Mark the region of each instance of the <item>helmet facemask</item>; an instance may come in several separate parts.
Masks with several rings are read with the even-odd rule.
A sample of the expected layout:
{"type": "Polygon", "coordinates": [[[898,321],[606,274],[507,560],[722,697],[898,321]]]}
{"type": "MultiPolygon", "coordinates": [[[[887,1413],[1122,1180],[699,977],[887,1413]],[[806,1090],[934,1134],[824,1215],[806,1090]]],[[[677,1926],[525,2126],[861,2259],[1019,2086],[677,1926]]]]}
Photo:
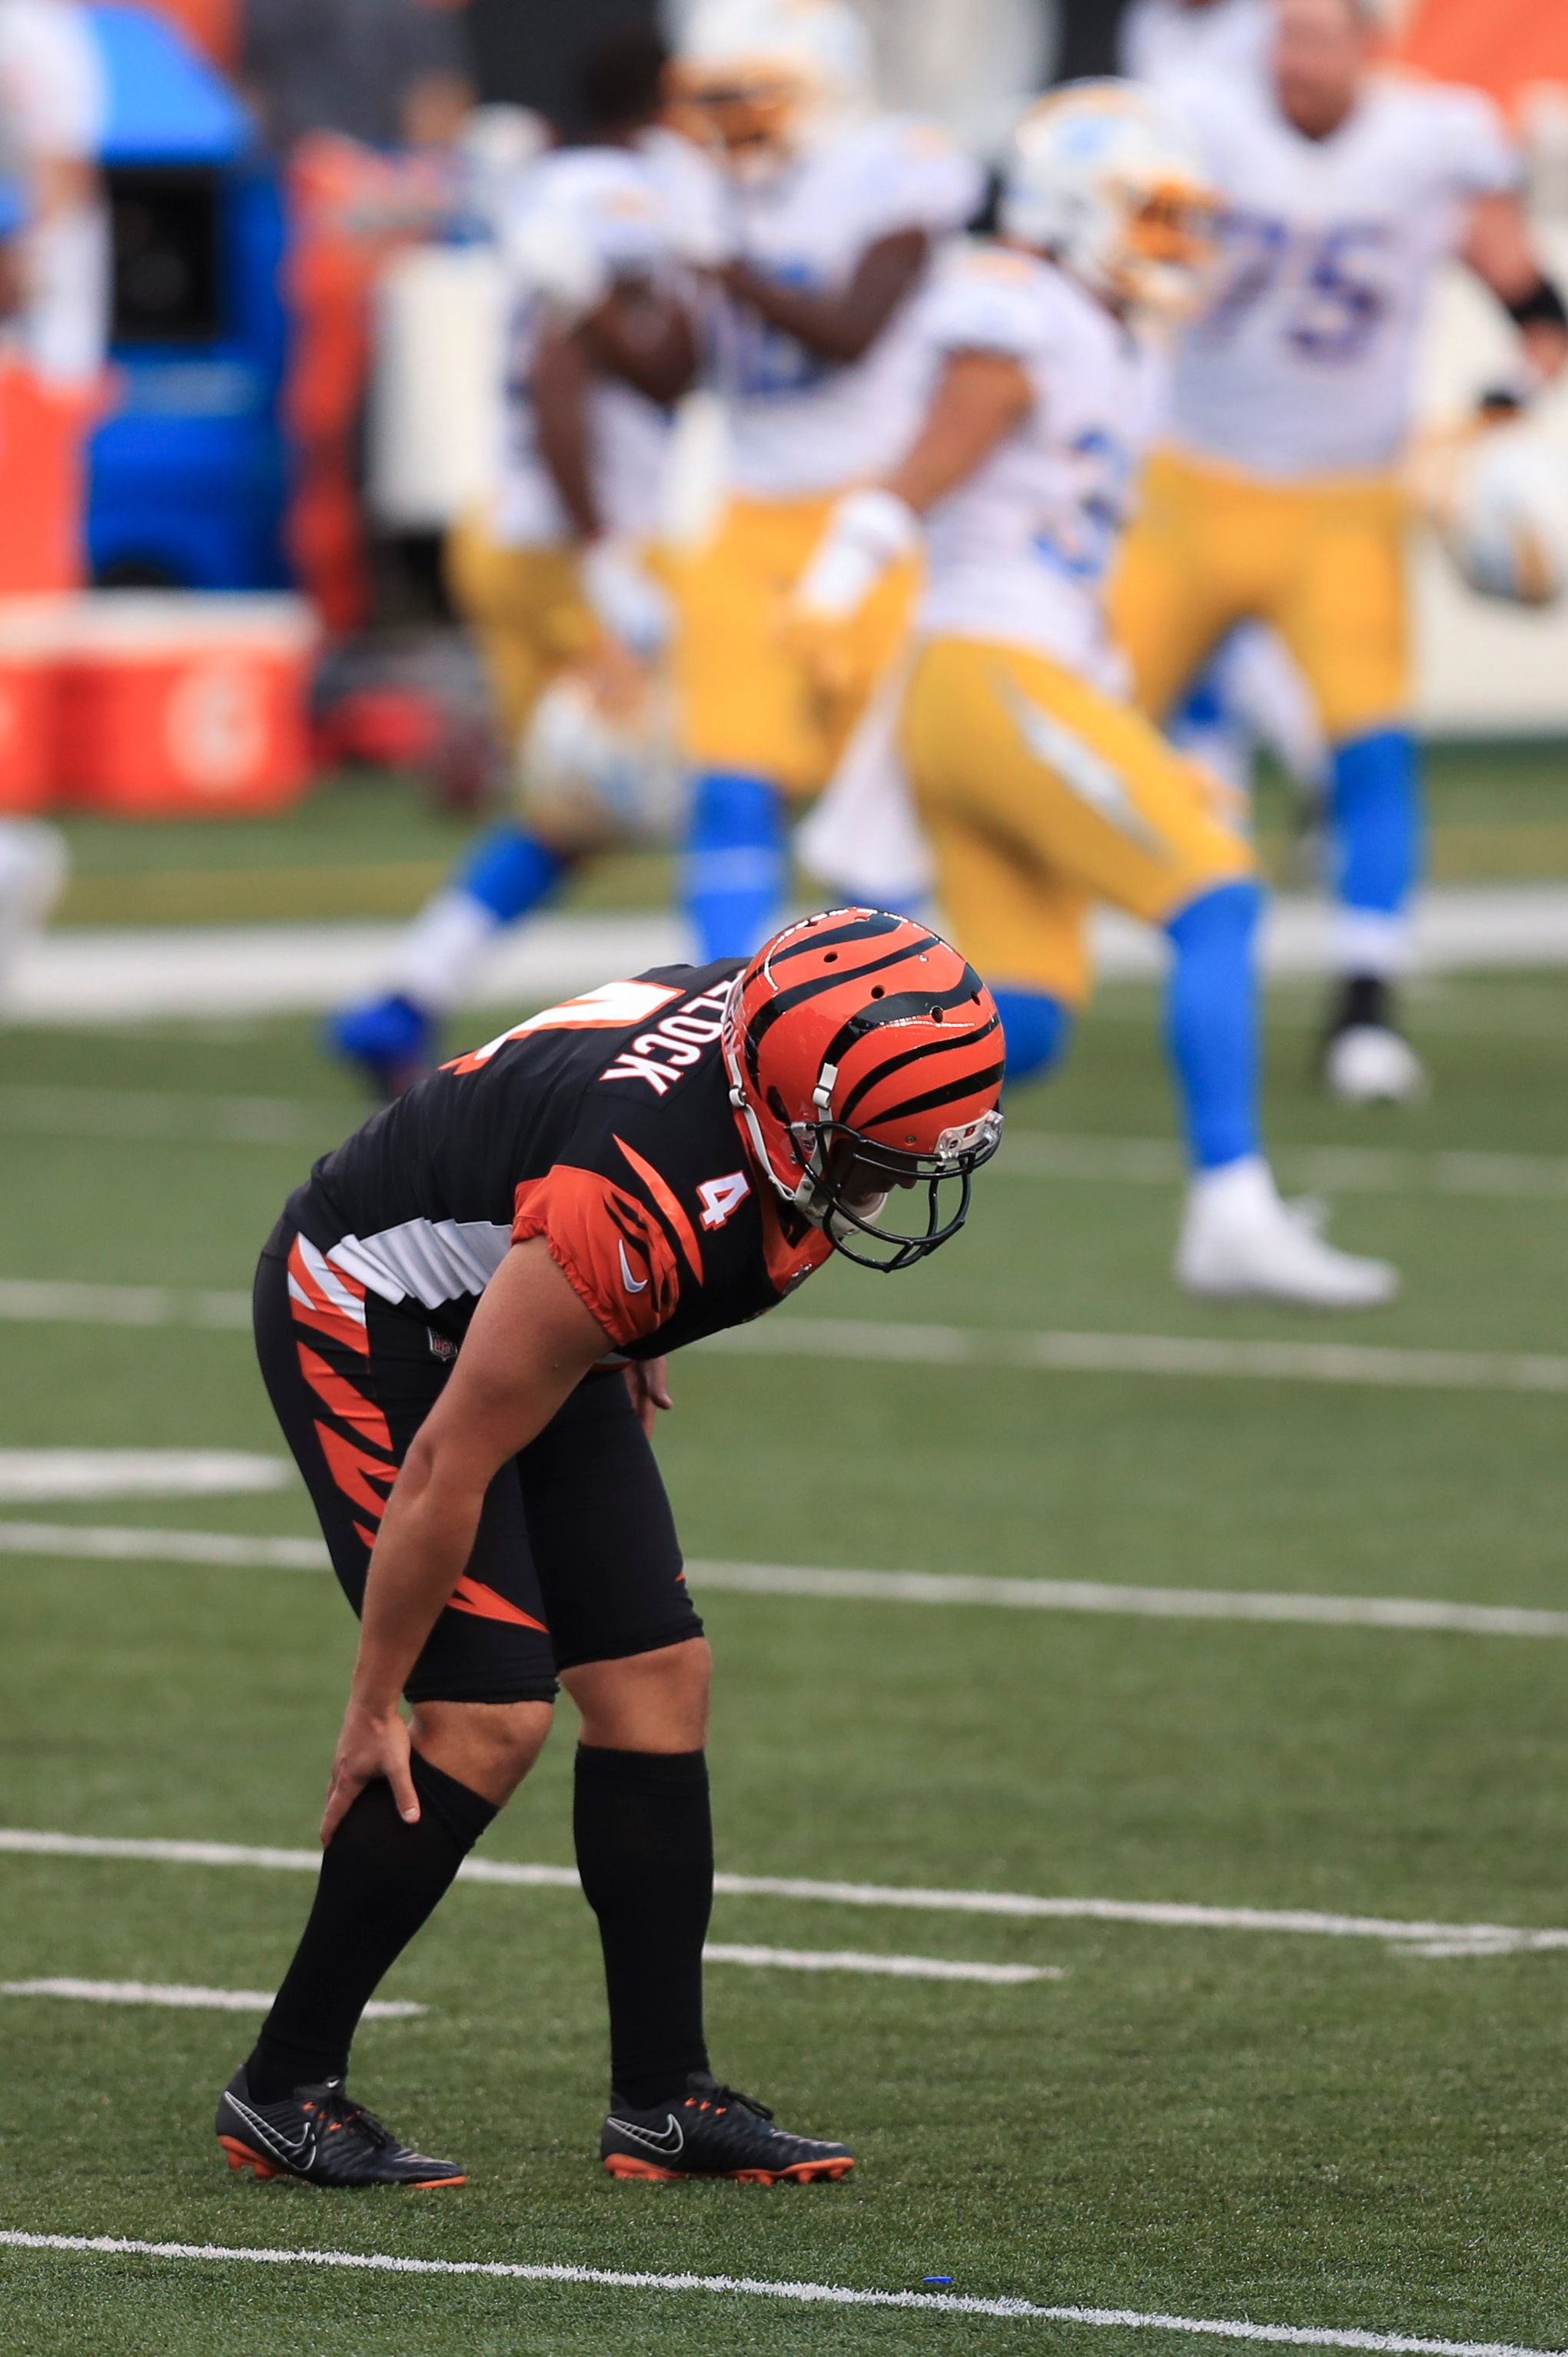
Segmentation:
{"type": "MultiPolygon", "coordinates": [[[[924,1258],[959,1232],[967,1221],[973,1172],[992,1157],[1001,1141],[1002,1115],[992,1112],[969,1124],[942,1133],[933,1152],[921,1154],[897,1148],[832,1117],[789,1126],[805,1174],[795,1197],[796,1206],[845,1259],[883,1273],[896,1273],[924,1258]],[[908,1223],[888,1223],[882,1215],[895,1198],[908,1192],[916,1197],[908,1223]]],[[[831,1093],[826,1086],[816,1092],[820,1103],[831,1093]]]]}
{"type": "Polygon", "coordinates": [[[997,1102],[1003,1073],[1000,1019],[984,985],[958,952],[925,925],[876,909],[852,908],[814,913],[775,936],[735,979],[723,1022],[723,1050],[734,1108],[757,1168],[785,1204],[845,1257],[886,1274],[913,1265],[955,1234],[967,1219],[972,1175],[995,1152],[1003,1125],[997,1102]]]}
{"type": "Polygon", "coordinates": [[[1180,321],[1197,308],[1206,277],[1215,264],[1219,209],[1207,191],[1176,179],[1122,191],[1123,227],[1106,275],[1112,292],[1137,308],[1165,319],[1180,321]]]}
{"type": "Polygon", "coordinates": [[[682,117],[694,130],[700,143],[712,150],[736,180],[757,183],[779,172],[810,140],[813,118],[819,110],[818,93],[804,78],[782,62],[776,69],[680,70],[676,86],[682,117]]]}

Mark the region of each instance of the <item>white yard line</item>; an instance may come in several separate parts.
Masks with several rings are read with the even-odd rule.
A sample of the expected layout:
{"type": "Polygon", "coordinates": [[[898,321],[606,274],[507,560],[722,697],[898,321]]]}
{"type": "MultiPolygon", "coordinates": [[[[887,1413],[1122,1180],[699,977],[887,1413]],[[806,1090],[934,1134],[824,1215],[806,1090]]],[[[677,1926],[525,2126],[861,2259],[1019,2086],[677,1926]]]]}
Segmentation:
{"type": "Polygon", "coordinates": [[[171,1326],[248,1329],[251,1322],[250,1295],[235,1290],[181,1291],[164,1287],[38,1280],[0,1279],[0,1320],[48,1323],[79,1323],[150,1328],[171,1326]]]}
{"type": "Polygon", "coordinates": [[[338,1102],[88,1088],[49,1084],[0,1085],[0,1135],[80,1137],[139,1142],[173,1141],[274,1146],[319,1142],[324,1135],[344,1135],[362,1118],[363,1108],[338,1102]]]}
{"type": "Polygon", "coordinates": [[[984,2298],[953,2292],[874,2289],[798,2281],[592,2268],[558,2264],[412,2258],[399,2255],[156,2242],[117,2237],[44,2233],[0,2229],[0,2247],[70,2254],[140,2256],[187,2262],[231,2263],[573,2285],[640,2291],[699,2293],[776,2299],[807,2306],[886,2309],[1065,2323],[1121,2330],[1149,2330],[1280,2345],[1380,2352],[1382,2357],[1563,2357],[1562,2352],[1497,2341],[1463,2341],[1349,2329],[1273,2325],[1248,2320],[1208,2319],[1119,2309],[1044,2305],[1015,2298],[984,2298]]]}
{"type": "Polygon", "coordinates": [[[1168,1619],[1195,1619],[1286,1624],[1362,1626],[1400,1631],[1432,1631],[1545,1639],[1568,1638],[1568,1612],[1394,1598],[1362,1598],[1144,1587],[1121,1584],[905,1572],[832,1569],[693,1561],[688,1566],[693,1587],[745,1593],[950,1606],[965,1606],[1168,1619]]]}
{"type": "MultiPolygon", "coordinates": [[[[1412,1598],[1342,1597],[1148,1587],[1113,1583],[762,1565],[695,1559],[687,1566],[694,1587],[713,1591],[857,1601],[1085,1613],[1117,1617],[1242,1621],[1265,1624],[1342,1626],[1554,1640],[1568,1638],[1568,1611],[1412,1598]]],[[[84,1526],[27,1521],[0,1521],[0,1555],[100,1561],[182,1564],[235,1569],[255,1568],[318,1573],[330,1569],[327,1551],[318,1540],[119,1526],[84,1526]]]]}
{"type": "MultiPolygon", "coordinates": [[[[102,2004],[264,2014],[274,2002],[272,1993],[190,1986],[57,1976],[0,1983],[0,1996],[37,1996],[102,2004]]],[[[365,2019],[406,2019],[424,2017],[429,2008],[413,2002],[371,2000],[365,2008],[365,2019]]]]}
{"type": "Polygon", "coordinates": [[[1245,1340],[1111,1333],[1039,1332],[786,1316],[770,1318],[709,1338],[699,1349],[758,1357],[786,1356],[876,1363],[992,1366],[1023,1372],[1107,1373],[1398,1388],[1561,1394],[1568,1391],[1568,1356],[1454,1351],[1284,1340],[1245,1340]]]}
{"type": "Polygon", "coordinates": [[[0,1504],[87,1501],[115,1497],[165,1498],[268,1493],[292,1486],[297,1477],[288,1457],[231,1450],[0,1448],[0,1504]]]}
{"type": "MultiPolygon", "coordinates": [[[[1492,1953],[1568,1949],[1568,1930],[1391,1919],[1302,1909],[1282,1910],[941,1889],[719,1872],[714,1891],[724,1896],[1036,1921],[1090,1920],[1177,1930],[1224,1931],[1381,1941],[1415,1953],[1492,1953]]],[[[38,1829],[0,1828],[0,1853],[317,1873],[320,1851],[149,1837],[90,1836],[38,1829]]],[[[459,1870],[459,1879],[508,1888],[578,1889],[575,1867],[469,1857],[459,1870]]]]}
{"type": "Polygon", "coordinates": [[[703,1953],[707,1963],[820,1973],[840,1972],[904,1978],[1014,1986],[1066,1977],[1066,1967],[958,1961],[924,1956],[895,1955],[850,1950],[815,1951],[741,1943],[707,1943],[703,1953]]]}
{"type": "Polygon", "coordinates": [[[79,1560],[188,1564],[235,1569],[257,1568],[320,1573],[330,1568],[326,1548],[318,1539],[280,1537],[246,1537],[226,1534],[116,1526],[81,1526],[30,1521],[0,1521],[0,1553],[79,1560]]]}
{"type": "MultiPolygon", "coordinates": [[[[0,1135],[275,1146],[313,1143],[352,1128],[363,1108],[335,1101],[17,1084],[0,1086],[0,1135]]],[[[1561,1200],[1568,1198],[1568,1157],[1524,1153],[1284,1145],[1274,1158],[1287,1183],[1341,1193],[1428,1194],[1457,1198],[1561,1200]]],[[[1186,1173],[1183,1157],[1174,1139],[1062,1134],[1012,1128],[993,1170],[1000,1178],[1122,1182],[1166,1186],[1178,1183],[1186,1173]]]]}
{"type": "MultiPolygon", "coordinates": [[[[759,1320],[713,1337],[696,1348],[737,1355],[803,1357],[863,1362],[991,1366],[1020,1372],[1090,1372],[1398,1388],[1559,1394],[1568,1392],[1568,1356],[1272,1340],[1020,1330],[788,1316],[759,1320]]],[[[182,1292],[167,1288],[16,1279],[0,1281],[0,1321],[246,1329],[250,1322],[250,1297],[238,1291],[182,1292]]]]}
{"type": "MultiPolygon", "coordinates": [[[[708,1943],[704,1960],[714,1964],[814,1973],[836,1973],[997,1986],[1020,1986],[1066,1977],[1066,1967],[983,1962],[845,1950],[818,1951],[744,1943],[708,1943]]],[[[0,1982],[0,1996],[52,1998],[102,2004],[264,2014],[273,2002],[272,1993],[132,1980],[103,1980],[67,1976],[51,1976],[0,1982]]],[[[407,2019],[424,2017],[430,2008],[414,2002],[372,2000],[364,2012],[367,2019],[407,2019]]]]}
{"type": "MultiPolygon", "coordinates": [[[[1445,1149],[1429,1151],[1286,1145],[1273,1157],[1287,1186],[1305,1186],[1336,1193],[1428,1194],[1461,1199],[1562,1200],[1568,1198],[1568,1157],[1445,1149]]],[[[1187,1165],[1174,1140],[1060,1134],[1011,1129],[991,1169],[1000,1178],[1128,1183],[1169,1186],[1181,1182],[1187,1165]]]]}

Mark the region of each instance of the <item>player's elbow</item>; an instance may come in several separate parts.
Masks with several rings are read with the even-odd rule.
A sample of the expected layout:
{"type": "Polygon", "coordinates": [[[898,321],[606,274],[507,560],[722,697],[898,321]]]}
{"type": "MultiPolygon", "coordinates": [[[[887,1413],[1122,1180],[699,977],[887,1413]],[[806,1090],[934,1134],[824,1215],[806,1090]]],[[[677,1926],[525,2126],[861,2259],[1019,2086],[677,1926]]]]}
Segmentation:
{"type": "Polygon", "coordinates": [[[473,1452],[457,1431],[431,1433],[428,1423],[415,1434],[405,1454],[396,1484],[400,1504],[404,1512],[417,1512],[443,1522],[472,1506],[482,1497],[489,1478],[476,1466],[473,1452]]]}

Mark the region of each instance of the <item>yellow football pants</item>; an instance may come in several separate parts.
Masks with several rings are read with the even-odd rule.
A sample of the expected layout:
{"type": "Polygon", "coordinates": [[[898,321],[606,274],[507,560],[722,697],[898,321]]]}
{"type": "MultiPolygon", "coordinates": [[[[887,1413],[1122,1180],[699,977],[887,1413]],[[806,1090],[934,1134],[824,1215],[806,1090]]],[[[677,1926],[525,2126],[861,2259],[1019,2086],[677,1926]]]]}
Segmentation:
{"type": "Polygon", "coordinates": [[[496,541],[479,518],[468,517],[452,528],[445,550],[446,578],[453,604],[479,642],[499,728],[509,749],[516,749],[540,695],[560,672],[599,643],[604,634],[580,593],[575,554],[568,546],[509,547],[496,541]]]}
{"type": "Polygon", "coordinates": [[[1316,484],[1277,484],[1168,452],[1155,456],[1144,477],[1141,511],[1123,548],[1109,597],[1112,631],[1132,661],[1137,698],[1144,710],[1163,721],[1230,627],[1251,619],[1273,625],[1300,666],[1330,739],[1348,740],[1402,721],[1409,696],[1409,640],[1404,551],[1408,510],[1400,488],[1390,479],[1366,479],[1316,484]]]}
{"type": "Polygon", "coordinates": [[[1015,647],[961,639],[938,639],[919,653],[906,700],[901,736],[910,782],[937,866],[939,898],[954,942],[988,982],[1043,991],[1072,1006],[1083,1002],[1091,983],[1085,923],[1092,904],[1104,900],[1156,927],[1208,890],[1254,873],[1251,848],[1216,813],[1219,791],[1197,767],[1176,754],[1142,714],[1108,697],[1058,664],[1015,647]]]}
{"type": "Polygon", "coordinates": [[[675,578],[679,625],[673,658],[685,753],[695,770],[732,770],[775,780],[794,797],[808,794],[826,784],[872,690],[895,658],[908,630],[918,577],[914,564],[891,570],[844,633],[846,684],[843,693],[826,693],[784,638],[787,598],[815,548],[837,493],[807,500],[767,501],[737,497],[730,501],[711,538],[681,564],[675,578]]]}

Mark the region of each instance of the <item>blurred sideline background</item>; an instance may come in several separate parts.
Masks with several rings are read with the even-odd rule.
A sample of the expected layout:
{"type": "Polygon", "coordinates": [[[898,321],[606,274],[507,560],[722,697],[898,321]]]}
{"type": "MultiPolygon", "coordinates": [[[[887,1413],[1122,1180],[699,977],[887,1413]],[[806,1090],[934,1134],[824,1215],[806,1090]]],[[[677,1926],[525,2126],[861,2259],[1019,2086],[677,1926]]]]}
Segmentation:
{"type": "MultiPolygon", "coordinates": [[[[506,790],[478,668],[441,600],[440,536],[494,473],[503,287],[487,236],[488,191],[561,125],[581,58],[607,26],[659,12],[630,0],[0,0],[0,171],[35,177],[33,231],[58,242],[48,318],[12,324],[0,347],[0,812],[59,821],[71,858],[54,931],[12,971],[9,1009],[23,1021],[180,1011],[212,987],[156,928],[248,925],[228,953],[228,1006],[327,1006],[374,967],[380,938],[319,943],[308,973],[259,927],[390,921],[419,907],[478,809],[506,790]],[[134,992],[102,928],[156,929],[136,949],[134,992]]],[[[1432,541],[1416,541],[1420,726],[1434,748],[1434,881],[1454,886],[1568,886],[1568,815],[1558,813],[1559,741],[1568,736],[1568,611],[1508,609],[1468,594],[1432,541]]],[[[1093,0],[865,0],[891,102],[942,115],[980,151],[994,151],[1026,92],[1113,63],[1119,8],[1093,0]]],[[[1543,246],[1568,274],[1568,20],[1527,0],[1409,0],[1389,15],[1390,47],[1423,70],[1490,89],[1525,142],[1543,246]]],[[[1422,382],[1429,418],[1455,417],[1509,347],[1506,323],[1455,270],[1433,312],[1422,382]]],[[[572,915],[546,920],[497,965],[491,988],[553,990],[628,956],[668,954],[673,920],[638,931],[572,935],[572,915]]],[[[697,532],[722,475],[716,416],[700,395],[688,405],[670,495],[676,532],[697,532]]],[[[668,861],[643,851],[596,865],[568,894],[568,911],[668,908],[668,861]]],[[[1568,893],[1521,909],[1512,963],[1568,963],[1568,893]]],[[[1276,881],[1304,880],[1279,799],[1262,795],[1261,832],[1276,881]]],[[[1568,396],[1541,408],[1568,451],[1568,396]]],[[[1111,971],[1138,954],[1111,929],[1111,971]]]]}

